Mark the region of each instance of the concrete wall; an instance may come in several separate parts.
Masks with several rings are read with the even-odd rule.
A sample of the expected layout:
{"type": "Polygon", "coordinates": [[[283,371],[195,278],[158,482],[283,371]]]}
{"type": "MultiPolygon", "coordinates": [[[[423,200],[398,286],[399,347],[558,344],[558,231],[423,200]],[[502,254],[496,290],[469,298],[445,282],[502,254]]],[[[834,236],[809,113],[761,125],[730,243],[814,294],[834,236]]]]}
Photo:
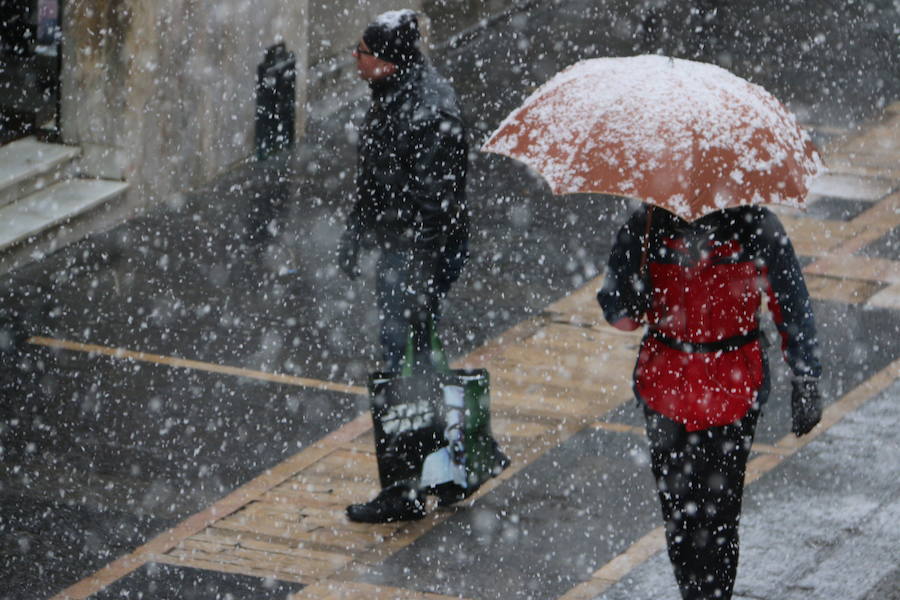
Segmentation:
{"type": "Polygon", "coordinates": [[[324,103],[328,107],[346,95],[341,90],[357,83],[349,51],[372,18],[383,11],[409,7],[431,16],[431,44],[440,43],[452,35],[510,6],[514,0],[228,0],[217,2],[189,0],[67,0],[63,13],[62,133],[64,142],[82,147],[84,155],[79,167],[84,175],[128,180],[132,185],[128,204],[143,207],[200,185],[238,161],[254,155],[255,70],[267,47],[282,38],[297,58],[297,106],[296,139],[303,137],[309,93],[324,95],[330,89],[324,103]],[[320,67],[310,80],[310,65],[320,67]]]}
{"type": "MultiPolygon", "coordinates": [[[[486,19],[501,13],[514,5],[517,0],[423,0],[423,10],[431,19],[432,32],[435,43],[443,42],[455,35],[475,25],[482,19],[486,19]]],[[[519,0],[520,4],[524,0],[519,0]]]]}
{"type": "Polygon", "coordinates": [[[82,146],[85,156],[82,165],[83,174],[126,179],[133,185],[130,202],[140,206],[167,199],[178,192],[198,186],[232,164],[254,154],[254,135],[256,68],[267,47],[281,38],[297,58],[297,139],[301,138],[304,130],[308,36],[307,0],[231,0],[227,2],[205,2],[198,0],[71,0],[65,3],[61,117],[64,142],[82,146]]]}

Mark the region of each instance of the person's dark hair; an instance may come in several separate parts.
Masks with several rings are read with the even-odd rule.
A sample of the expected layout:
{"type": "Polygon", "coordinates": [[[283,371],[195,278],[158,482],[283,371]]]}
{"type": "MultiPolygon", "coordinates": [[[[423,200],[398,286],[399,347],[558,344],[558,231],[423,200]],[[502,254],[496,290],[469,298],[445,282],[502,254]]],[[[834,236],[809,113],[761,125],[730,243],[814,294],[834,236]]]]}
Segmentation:
{"type": "Polygon", "coordinates": [[[362,38],[365,43],[377,58],[393,63],[402,68],[421,61],[422,55],[419,46],[419,42],[421,38],[417,14],[410,9],[385,12],[380,15],[365,29],[362,38]]]}

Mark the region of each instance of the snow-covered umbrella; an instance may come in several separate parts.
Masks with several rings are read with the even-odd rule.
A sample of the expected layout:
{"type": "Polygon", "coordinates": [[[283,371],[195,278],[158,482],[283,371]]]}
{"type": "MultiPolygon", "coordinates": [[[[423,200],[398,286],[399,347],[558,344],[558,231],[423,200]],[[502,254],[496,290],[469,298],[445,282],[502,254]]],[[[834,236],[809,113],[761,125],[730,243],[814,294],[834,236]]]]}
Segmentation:
{"type": "Polygon", "coordinates": [[[725,207],[754,203],[778,203],[801,207],[813,178],[825,168],[808,134],[798,125],[794,116],[766,90],[714,65],[653,55],[623,58],[600,58],[581,61],[554,76],[503,121],[481,149],[519,159],[544,176],[555,194],[604,193],[639,199],[666,209],[689,221],[725,207]]]}

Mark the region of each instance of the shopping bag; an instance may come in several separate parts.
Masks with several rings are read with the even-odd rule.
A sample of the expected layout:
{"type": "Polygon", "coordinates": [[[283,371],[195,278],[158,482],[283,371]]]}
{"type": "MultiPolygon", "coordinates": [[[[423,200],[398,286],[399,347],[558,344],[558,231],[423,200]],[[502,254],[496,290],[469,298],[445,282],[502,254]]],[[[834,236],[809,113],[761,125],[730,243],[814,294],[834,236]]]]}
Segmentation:
{"type": "Polygon", "coordinates": [[[498,473],[510,463],[500,450],[492,434],[490,416],[490,384],[488,372],[484,369],[453,370],[449,368],[442,346],[433,326],[429,323],[429,356],[416,367],[414,344],[411,333],[402,369],[397,373],[378,372],[370,374],[369,385],[379,477],[383,488],[400,485],[438,494],[443,498],[462,498],[469,495],[491,477],[498,473]]]}
{"type": "Polygon", "coordinates": [[[439,379],[433,374],[423,374],[414,377],[390,372],[375,372],[369,376],[369,390],[375,438],[375,448],[381,486],[387,488],[398,484],[417,489],[424,458],[443,445],[443,422],[438,399],[441,393],[439,379]]]}

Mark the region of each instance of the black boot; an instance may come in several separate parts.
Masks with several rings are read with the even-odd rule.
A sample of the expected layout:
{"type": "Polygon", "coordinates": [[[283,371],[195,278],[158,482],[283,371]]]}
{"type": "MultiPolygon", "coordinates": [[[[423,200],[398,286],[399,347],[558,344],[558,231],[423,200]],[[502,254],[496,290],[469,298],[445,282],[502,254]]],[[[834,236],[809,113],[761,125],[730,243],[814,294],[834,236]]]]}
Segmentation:
{"type": "Polygon", "coordinates": [[[472,486],[465,488],[451,482],[442,484],[435,487],[434,492],[438,499],[438,507],[444,507],[449,506],[465,499],[477,491],[478,486],[472,486]]]}
{"type": "Polygon", "coordinates": [[[352,521],[367,523],[385,523],[398,521],[417,520],[426,516],[424,498],[415,491],[405,487],[395,486],[383,490],[372,500],[366,503],[349,505],[346,510],[348,518],[352,521]]]}
{"type": "MultiPolygon", "coordinates": [[[[457,502],[464,500],[476,492],[480,486],[471,486],[464,488],[451,482],[437,485],[434,489],[434,493],[438,496],[438,507],[444,507],[449,506],[457,502]]],[[[510,463],[510,459],[501,451],[496,441],[493,441],[493,464],[491,476],[495,477],[508,467],[510,463]]]]}

